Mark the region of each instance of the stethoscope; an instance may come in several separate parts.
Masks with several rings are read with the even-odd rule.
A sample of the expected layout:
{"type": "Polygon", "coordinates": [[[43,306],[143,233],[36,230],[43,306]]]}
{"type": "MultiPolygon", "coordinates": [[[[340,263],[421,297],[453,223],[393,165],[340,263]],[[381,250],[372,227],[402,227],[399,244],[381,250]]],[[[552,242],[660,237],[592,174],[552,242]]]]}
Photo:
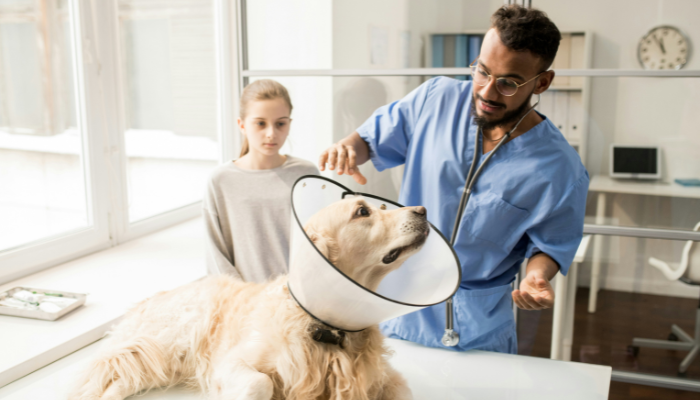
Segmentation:
{"type": "MultiPolygon", "coordinates": [[[[473,187],[478,177],[488,162],[500,147],[507,141],[523,120],[529,113],[533,111],[540,101],[540,96],[538,93],[538,100],[520,119],[512,129],[503,136],[495,147],[474,172],[474,168],[478,158],[479,138],[483,133],[480,127],[475,137],[475,141],[473,159],[467,175],[456,218],[454,224],[450,242],[450,246],[454,247],[455,242],[463,213],[470,197],[473,187]]],[[[442,344],[449,347],[453,347],[457,345],[459,341],[459,334],[454,330],[453,319],[454,315],[453,310],[453,298],[446,300],[446,323],[445,332],[442,338],[442,344]]]]}

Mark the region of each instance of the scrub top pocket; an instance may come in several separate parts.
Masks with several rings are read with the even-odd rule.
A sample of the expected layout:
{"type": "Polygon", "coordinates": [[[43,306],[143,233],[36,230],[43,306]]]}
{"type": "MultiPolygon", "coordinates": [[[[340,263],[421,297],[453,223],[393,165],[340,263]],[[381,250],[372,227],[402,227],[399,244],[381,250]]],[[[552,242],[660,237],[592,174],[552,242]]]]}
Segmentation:
{"type": "MultiPolygon", "coordinates": [[[[460,229],[459,236],[466,235],[468,241],[470,236],[475,237],[494,244],[500,247],[512,247],[521,237],[514,237],[512,233],[514,228],[521,226],[522,222],[529,217],[530,213],[526,210],[514,206],[505,201],[497,195],[490,193],[483,193],[485,194],[476,195],[471,198],[468,206],[460,229]]],[[[462,242],[458,238],[457,243],[462,242]]]]}

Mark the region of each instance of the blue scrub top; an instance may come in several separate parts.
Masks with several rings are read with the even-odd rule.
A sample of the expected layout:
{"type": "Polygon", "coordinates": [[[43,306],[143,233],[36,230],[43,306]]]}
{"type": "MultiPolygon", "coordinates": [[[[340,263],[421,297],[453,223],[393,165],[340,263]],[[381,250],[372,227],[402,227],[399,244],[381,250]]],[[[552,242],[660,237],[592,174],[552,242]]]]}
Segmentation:
{"type": "MultiPolygon", "coordinates": [[[[462,267],[462,282],[454,298],[454,327],[461,337],[455,350],[477,349],[513,353],[517,353],[517,342],[512,308],[511,285],[523,259],[542,251],[558,262],[562,273],[566,274],[581,240],[589,178],[579,156],[549,119],[544,120],[529,131],[504,144],[491,159],[478,178],[463,216],[454,247],[462,267]]],[[[472,161],[477,130],[470,108],[472,97],[472,82],[439,77],[426,82],[402,99],[380,108],[356,131],[369,144],[371,161],[379,171],[404,164],[405,168],[399,202],[407,206],[424,205],[428,211],[428,220],[448,238],[451,234],[466,176],[472,161]]],[[[387,336],[417,342],[428,346],[444,348],[441,341],[445,325],[445,303],[384,322],[380,327],[387,336]]],[[[481,163],[486,155],[480,155],[477,162],[481,163]]]]}

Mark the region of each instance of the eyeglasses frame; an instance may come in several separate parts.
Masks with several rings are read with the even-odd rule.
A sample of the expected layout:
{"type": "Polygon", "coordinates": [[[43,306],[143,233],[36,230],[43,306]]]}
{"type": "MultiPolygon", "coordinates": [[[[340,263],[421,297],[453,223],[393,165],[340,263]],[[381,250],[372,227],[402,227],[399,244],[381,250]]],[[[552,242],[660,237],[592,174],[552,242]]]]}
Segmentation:
{"type": "MultiPolygon", "coordinates": [[[[496,90],[502,95],[507,97],[511,97],[515,95],[520,87],[523,86],[537,78],[547,71],[546,70],[541,72],[537,75],[529,80],[521,84],[515,83],[516,87],[515,92],[509,95],[504,94],[499,90],[497,85],[496,90]]],[[[472,72],[472,80],[474,79],[475,71],[478,65],[477,63],[478,59],[477,57],[469,66],[472,72]]],[[[483,87],[490,83],[492,79],[498,80],[499,79],[509,79],[507,78],[497,78],[490,74],[484,72],[488,77],[487,83],[483,85],[478,85],[483,87]]]]}

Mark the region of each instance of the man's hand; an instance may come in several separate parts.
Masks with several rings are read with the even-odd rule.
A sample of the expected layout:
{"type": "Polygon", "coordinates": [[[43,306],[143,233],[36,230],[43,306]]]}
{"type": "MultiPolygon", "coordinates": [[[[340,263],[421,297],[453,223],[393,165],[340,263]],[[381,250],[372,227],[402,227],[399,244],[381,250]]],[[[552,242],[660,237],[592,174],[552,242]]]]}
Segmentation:
{"type": "Polygon", "coordinates": [[[540,310],[550,308],[554,305],[554,292],[550,283],[542,273],[528,273],[520,285],[520,290],[514,290],[512,293],[513,300],[519,308],[526,310],[540,310]]]}
{"type": "Polygon", "coordinates": [[[369,158],[368,154],[369,150],[367,145],[356,132],[346,138],[332,145],[320,154],[318,166],[320,171],[324,171],[327,163],[330,170],[336,170],[338,175],[347,174],[352,176],[356,182],[363,185],[368,181],[359,170],[358,166],[366,162],[369,158]]]}
{"type": "Polygon", "coordinates": [[[549,281],[556,275],[559,270],[558,264],[550,257],[544,253],[539,253],[530,258],[527,267],[526,277],[521,281],[520,290],[513,290],[512,297],[516,305],[520,308],[526,310],[540,310],[553,307],[554,301],[554,291],[549,281]]]}

